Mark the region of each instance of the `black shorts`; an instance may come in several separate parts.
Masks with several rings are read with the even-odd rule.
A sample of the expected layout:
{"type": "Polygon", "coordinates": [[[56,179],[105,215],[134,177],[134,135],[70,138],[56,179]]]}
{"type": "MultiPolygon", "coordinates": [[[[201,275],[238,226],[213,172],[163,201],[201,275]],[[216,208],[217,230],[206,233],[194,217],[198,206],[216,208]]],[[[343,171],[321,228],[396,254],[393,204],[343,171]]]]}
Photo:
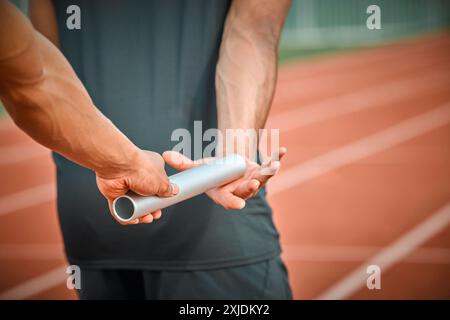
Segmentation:
{"type": "Polygon", "coordinates": [[[129,270],[81,269],[81,288],[78,292],[81,299],[225,299],[293,299],[288,281],[287,271],[280,257],[277,257],[263,262],[242,266],[219,269],[199,271],[151,271],[129,270]]]}

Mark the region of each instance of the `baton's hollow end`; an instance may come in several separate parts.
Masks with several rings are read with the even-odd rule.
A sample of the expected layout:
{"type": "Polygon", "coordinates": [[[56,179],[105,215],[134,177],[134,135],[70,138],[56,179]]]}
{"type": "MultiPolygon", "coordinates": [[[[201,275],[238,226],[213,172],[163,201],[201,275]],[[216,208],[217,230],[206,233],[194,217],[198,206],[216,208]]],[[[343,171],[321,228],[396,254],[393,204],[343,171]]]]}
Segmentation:
{"type": "Polygon", "coordinates": [[[113,211],[114,214],[117,219],[123,222],[127,222],[131,220],[135,212],[136,208],[136,206],[134,201],[131,197],[127,195],[124,195],[119,197],[114,200],[112,205],[113,211]]]}

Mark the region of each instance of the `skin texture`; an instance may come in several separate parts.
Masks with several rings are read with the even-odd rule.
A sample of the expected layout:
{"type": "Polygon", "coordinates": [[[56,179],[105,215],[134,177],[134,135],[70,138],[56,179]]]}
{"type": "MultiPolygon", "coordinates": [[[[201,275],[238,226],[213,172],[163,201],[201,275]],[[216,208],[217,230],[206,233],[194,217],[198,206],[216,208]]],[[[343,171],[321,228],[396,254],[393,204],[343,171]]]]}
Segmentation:
{"type": "MultiPolygon", "coordinates": [[[[219,128],[224,138],[219,141],[217,152],[219,156],[237,151],[247,159],[247,169],[243,177],[227,185],[212,190],[207,193],[215,202],[228,209],[242,209],[245,205],[245,200],[255,195],[279,170],[281,158],[286,154],[287,150],[283,147],[278,150],[274,150],[270,159],[266,159],[261,166],[256,163],[250,153],[251,147],[258,145],[257,134],[253,140],[251,136],[237,134],[228,138],[233,140],[227,141],[226,129],[260,129],[264,127],[269,112],[275,89],[277,70],[277,51],[281,31],[290,6],[291,0],[234,0],[232,4],[225,23],[218,64],[216,70],[216,90],[219,128]],[[238,145],[245,146],[241,150],[238,145]]],[[[163,157],[168,164],[181,171],[185,170],[202,163],[208,160],[194,162],[174,151],[164,152],[163,157]]]]}
{"type": "MultiPolygon", "coordinates": [[[[0,0],[0,97],[9,113],[17,125],[39,143],[96,172],[98,188],[110,203],[114,198],[131,190],[143,195],[171,196],[179,190],[170,184],[164,169],[164,161],[159,154],[139,149],[108,120],[94,105],[88,94],[69,64],[56,47],[43,36],[35,31],[27,19],[12,5],[5,1],[0,0]]],[[[162,212],[158,211],[141,218],[139,222],[150,222],[160,217],[162,212]]]]}
{"type": "MultiPolygon", "coordinates": [[[[241,209],[245,207],[245,200],[254,196],[268,181],[272,177],[277,173],[280,167],[280,161],[286,152],[286,148],[280,148],[280,154],[271,156],[272,158],[260,165],[247,159],[247,167],[244,175],[240,178],[228,184],[211,190],[206,193],[215,203],[222,206],[226,209],[241,209]]],[[[163,153],[163,157],[167,163],[178,170],[183,171],[211,161],[212,157],[194,161],[175,151],[167,151],[163,153]]]]}
{"type": "MultiPolygon", "coordinates": [[[[48,0],[30,0],[30,16],[36,31],[22,14],[5,0],[0,0],[0,97],[9,113],[17,125],[38,142],[59,153],[71,160],[96,172],[98,187],[110,204],[114,198],[131,190],[143,195],[171,196],[178,192],[178,187],[170,184],[164,169],[164,161],[178,170],[185,170],[199,164],[171,151],[164,153],[163,157],[156,153],[139,149],[106,118],[95,106],[68,62],[55,46],[59,43],[53,4],[48,0]]],[[[219,129],[234,128],[262,128],[268,115],[276,80],[277,46],[280,32],[291,1],[285,0],[234,0],[226,21],[216,76],[219,129]]],[[[280,148],[269,161],[260,166],[251,160],[247,161],[247,171],[243,177],[225,186],[211,190],[208,194],[215,202],[228,209],[239,209],[245,207],[245,200],[255,194],[279,169],[279,160],[286,152],[286,148],[280,148]]],[[[148,223],[162,216],[158,210],[130,223],[148,223]]],[[[230,151],[224,147],[220,153],[226,154],[230,151]]]]}

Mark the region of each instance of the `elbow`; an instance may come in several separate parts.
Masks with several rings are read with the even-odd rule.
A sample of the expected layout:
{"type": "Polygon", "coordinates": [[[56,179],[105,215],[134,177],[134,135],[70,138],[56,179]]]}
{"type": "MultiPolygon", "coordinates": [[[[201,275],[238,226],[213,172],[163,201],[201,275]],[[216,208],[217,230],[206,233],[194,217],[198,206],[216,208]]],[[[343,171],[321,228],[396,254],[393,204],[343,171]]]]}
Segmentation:
{"type": "Polygon", "coordinates": [[[280,38],[283,25],[284,21],[270,15],[263,15],[253,19],[249,24],[249,30],[253,33],[256,38],[261,40],[259,41],[264,41],[270,45],[277,46],[280,38]]]}
{"type": "Polygon", "coordinates": [[[230,12],[230,25],[240,29],[241,31],[245,32],[255,41],[266,46],[277,47],[278,45],[285,19],[286,16],[274,14],[268,10],[244,10],[237,8],[230,12]]]}
{"type": "Polygon", "coordinates": [[[236,30],[236,34],[240,34],[242,38],[252,43],[255,47],[259,48],[267,54],[275,53],[276,54],[278,47],[282,26],[276,21],[275,21],[269,17],[258,17],[257,19],[244,21],[235,24],[235,27],[240,30],[236,30]]]}
{"type": "Polygon", "coordinates": [[[26,110],[23,110],[24,104],[22,100],[15,95],[10,93],[6,95],[4,94],[1,95],[1,100],[6,111],[17,127],[23,129],[26,123],[26,110]]]}
{"type": "Polygon", "coordinates": [[[26,125],[26,121],[27,122],[25,113],[20,106],[20,103],[14,102],[7,98],[6,99],[3,95],[2,100],[2,102],[5,109],[8,114],[13,121],[16,126],[23,130],[26,125]]]}
{"type": "Polygon", "coordinates": [[[282,29],[292,0],[260,1],[262,0],[235,0],[232,5],[228,17],[228,26],[235,26],[241,30],[245,30],[252,39],[252,40],[258,43],[258,44],[277,49],[282,29]]]}

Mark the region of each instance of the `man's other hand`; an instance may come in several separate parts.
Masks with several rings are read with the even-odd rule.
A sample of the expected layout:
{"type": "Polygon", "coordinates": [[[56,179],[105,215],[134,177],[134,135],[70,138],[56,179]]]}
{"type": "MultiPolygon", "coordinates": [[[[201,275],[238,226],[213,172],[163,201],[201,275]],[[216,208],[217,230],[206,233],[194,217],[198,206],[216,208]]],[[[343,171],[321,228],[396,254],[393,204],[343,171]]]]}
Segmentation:
{"type": "MultiPolygon", "coordinates": [[[[261,165],[253,161],[246,159],[247,165],[244,175],[240,178],[220,187],[212,189],[206,193],[214,202],[228,210],[233,209],[241,209],[245,207],[245,200],[254,196],[278,171],[280,167],[280,161],[287,151],[283,146],[277,153],[274,153],[270,159],[261,165]]],[[[167,151],[162,154],[164,159],[167,164],[178,170],[183,171],[211,161],[213,158],[202,159],[194,161],[175,151],[167,151]]]]}

